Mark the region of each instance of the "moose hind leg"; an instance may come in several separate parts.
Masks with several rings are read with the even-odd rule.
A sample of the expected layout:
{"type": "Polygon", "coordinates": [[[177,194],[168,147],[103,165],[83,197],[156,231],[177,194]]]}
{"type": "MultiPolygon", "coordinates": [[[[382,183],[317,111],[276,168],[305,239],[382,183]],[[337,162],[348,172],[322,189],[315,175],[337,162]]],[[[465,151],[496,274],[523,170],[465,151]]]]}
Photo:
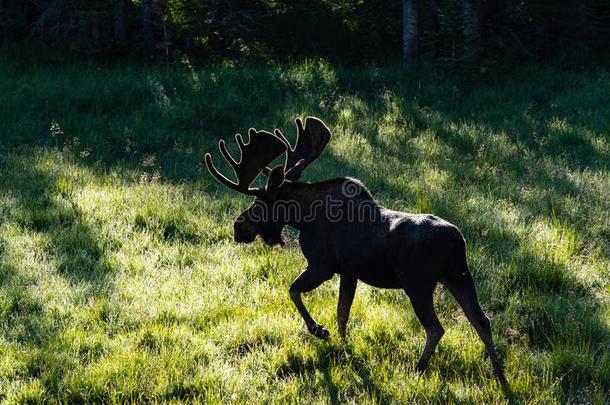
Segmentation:
{"type": "Polygon", "coordinates": [[[315,336],[322,339],[328,339],[330,335],[329,331],[322,325],[315,322],[304,305],[301,297],[301,293],[310,291],[316,288],[324,282],[328,280],[332,277],[332,273],[319,272],[309,268],[302,272],[292,284],[289,291],[291,298],[305,322],[309,332],[315,336]]]}
{"type": "Polygon", "coordinates": [[[416,365],[416,370],[421,371],[425,370],[430,358],[444,333],[444,330],[434,310],[432,292],[422,294],[413,294],[409,296],[415,313],[418,319],[424,328],[426,335],[426,342],[422,353],[416,365]]]}
{"type": "Polygon", "coordinates": [[[481,308],[477,295],[473,280],[468,270],[459,275],[451,278],[444,283],[459,304],[485,346],[491,360],[494,371],[496,377],[502,385],[507,385],[502,363],[497,353],[492,338],[491,327],[489,319],[481,308]]]}

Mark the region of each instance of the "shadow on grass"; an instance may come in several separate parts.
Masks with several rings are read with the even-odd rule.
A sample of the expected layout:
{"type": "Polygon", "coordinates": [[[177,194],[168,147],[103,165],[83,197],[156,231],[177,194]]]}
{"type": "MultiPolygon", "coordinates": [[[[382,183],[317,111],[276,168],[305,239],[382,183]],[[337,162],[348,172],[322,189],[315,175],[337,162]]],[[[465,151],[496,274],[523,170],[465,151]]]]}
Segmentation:
{"type": "Polygon", "coordinates": [[[316,345],[318,365],[322,370],[323,380],[326,391],[328,395],[329,402],[333,404],[338,404],[343,402],[340,393],[340,389],[333,380],[332,373],[335,368],[340,371],[350,367],[358,376],[361,381],[360,387],[372,398],[378,403],[392,403],[398,399],[387,392],[375,382],[375,378],[371,375],[370,366],[365,359],[354,352],[351,345],[343,342],[341,346],[337,346],[333,343],[320,345],[316,345]]]}
{"type": "Polygon", "coordinates": [[[31,156],[23,154],[15,156],[4,162],[8,167],[8,172],[5,176],[8,180],[3,186],[4,190],[0,190],[20,199],[18,211],[13,219],[27,232],[35,233],[49,243],[48,249],[58,260],[57,270],[60,274],[74,284],[85,283],[95,293],[102,293],[106,285],[106,277],[112,270],[104,259],[104,250],[77,204],[73,200],[73,183],[74,179],[52,172],[52,168],[41,168],[41,162],[36,160],[36,150],[31,156]]]}
{"type": "MultiPolygon", "coordinates": [[[[61,397],[59,385],[64,377],[76,364],[96,359],[95,350],[80,352],[78,356],[66,357],[61,348],[65,344],[63,335],[75,322],[72,312],[62,305],[75,298],[56,294],[78,294],[76,306],[86,306],[90,297],[103,298],[108,294],[108,276],[113,270],[105,259],[104,250],[79,208],[71,199],[69,192],[72,186],[50,168],[45,166],[34,149],[23,153],[12,155],[0,155],[0,196],[15,200],[13,210],[4,211],[3,222],[13,224],[12,234],[18,242],[10,242],[15,245],[7,248],[7,239],[0,242],[0,289],[8,302],[2,307],[2,321],[0,330],[3,340],[13,342],[27,350],[26,365],[28,378],[39,378],[47,393],[61,397]],[[46,278],[58,278],[65,280],[69,292],[47,291],[46,278]],[[37,260],[29,260],[34,255],[37,260]]],[[[99,314],[97,321],[104,325],[106,321],[104,308],[90,308],[99,314]]]]}

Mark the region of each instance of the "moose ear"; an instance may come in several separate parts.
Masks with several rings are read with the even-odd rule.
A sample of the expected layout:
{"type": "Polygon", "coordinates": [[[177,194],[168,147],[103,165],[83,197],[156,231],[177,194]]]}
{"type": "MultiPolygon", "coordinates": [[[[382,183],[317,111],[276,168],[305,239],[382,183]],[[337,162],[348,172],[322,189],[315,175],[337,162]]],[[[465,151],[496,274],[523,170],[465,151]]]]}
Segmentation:
{"type": "Polygon", "coordinates": [[[280,165],[273,168],[268,175],[266,184],[265,191],[271,191],[276,189],[282,186],[285,180],[284,167],[280,165]]]}

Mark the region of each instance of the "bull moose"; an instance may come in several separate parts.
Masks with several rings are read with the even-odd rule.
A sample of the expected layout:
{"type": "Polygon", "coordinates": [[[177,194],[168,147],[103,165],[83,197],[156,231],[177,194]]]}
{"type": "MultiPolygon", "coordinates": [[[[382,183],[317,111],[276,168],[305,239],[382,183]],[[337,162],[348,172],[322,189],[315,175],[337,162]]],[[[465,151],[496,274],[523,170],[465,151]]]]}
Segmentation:
{"type": "Polygon", "coordinates": [[[284,225],[298,229],[301,249],[307,261],[307,267],[290,286],[290,296],[311,334],[322,339],[329,339],[329,331],[313,319],[303,303],[301,295],[316,288],[336,274],[341,275],[337,315],[339,333],[345,339],[346,327],[358,280],[375,287],[404,290],[409,298],[415,313],[425,330],[426,336],[425,346],[416,365],[417,370],[424,370],[444,332],[433,305],[433,292],[438,282],[445,285],[458,302],[487,349],[495,374],[501,383],[506,384],[502,365],[493,343],[489,319],[481,308],[467,262],[464,237],[456,226],[434,215],[404,213],[381,207],[359,180],[347,177],[314,183],[298,182],[303,170],[319,156],[330,140],[331,132],[319,118],[307,117],[304,122],[296,118],[297,138],[294,148],[280,130],[269,132],[250,129],[248,144],[238,133],[235,138],[241,154],[239,163],[229,153],[223,140],[219,141],[219,149],[237,177],[236,182],[230,180],[216,169],[209,153],[204,156],[208,170],[219,182],[231,189],[255,197],[254,203],[238,217],[234,224],[234,241],[250,244],[259,234],[267,245],[283,244],[282,233],[284,225]],[[267,178],[263,188],[250,188],[251,184],[263,172],[267,178]],[[272,169],[267,166],[285,153],[285,163],[272,169]]]}

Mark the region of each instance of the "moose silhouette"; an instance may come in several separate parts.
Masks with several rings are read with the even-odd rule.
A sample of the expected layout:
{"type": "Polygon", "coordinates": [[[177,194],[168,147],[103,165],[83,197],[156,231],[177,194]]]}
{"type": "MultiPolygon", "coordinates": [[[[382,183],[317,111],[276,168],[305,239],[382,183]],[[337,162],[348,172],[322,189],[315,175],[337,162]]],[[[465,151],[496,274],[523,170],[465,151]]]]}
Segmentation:
{"type": "Polygon", "coordinates": [[[238,133],[236,139],[242,156],[238,163],[229,153],[223,140],[219,141],[220,150],[238,178],[234,183],[217,170],[209,153],[204,156],[208,170],[220,183],[238,192],[256,197],[253,204],[238,217],[234,224],[234,238],[236,242],[251,243],[259,234],[268,245],[283,244],[282,229],[286,224],[299,230],[299,243],[308,265],[290,286],[290,296],[311,334],[322,339],[329,339],[329,331],[313,319],[304,305],[300,295],[316,288],[336,274],[341,275],[337,317],[339,334],[345,339],[346,327],[358,280],[379,288],[403,289],[409,298],[415,313],[425,330],[426,336],[425,346],[416,365],[417,370],[424,370],[444,332],[433,305],[433,292],[438,282],[444,284],[455,298],[486,347],[496,376],[502,384],[506,384],[503,368],[493,343],[489,319],[481,308],[467,262],[464,237],[456,226],[434,215],[404,213],[381,207],[359,180],[347,177],[314,183],[298,182],[303,170],[319,156],[330,140],[331,132],[319,118],[307,117],[304,122],[296,118],[297,138],[294,148],[279,129],[273,133],[250,129],[248,145],[238,133]],[[265,187],[251,188],[251,184],[262,172],[267,176],[265,187]],[[285,164],[271,169],[267,166],[285,153],[285,164]]]}

